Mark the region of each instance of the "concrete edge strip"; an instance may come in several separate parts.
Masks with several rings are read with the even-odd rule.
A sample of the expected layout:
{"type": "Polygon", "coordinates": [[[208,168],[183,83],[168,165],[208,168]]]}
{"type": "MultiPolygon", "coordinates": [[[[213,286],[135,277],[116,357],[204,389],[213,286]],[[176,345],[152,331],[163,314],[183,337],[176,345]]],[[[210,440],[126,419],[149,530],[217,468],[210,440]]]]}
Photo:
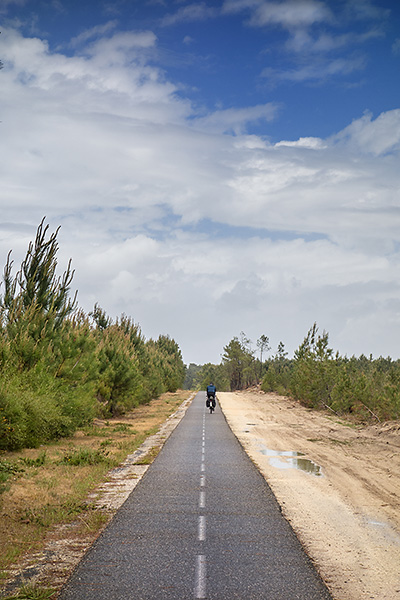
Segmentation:
{"type": "Polygon", "coordinates": [[[148,437],[135,452],[128,456],[123,463],[110,471],[107,475],[108,481],[100,485],[93,493],[88,496],[88,503],[95,503],[95,506],[113,514],[119,509],[139,482],[147,470],[150,464],[136,464],[150,454],[153,449],[162,447],[184,416],[196,393],[192,393],[180,406],[173,414],[169,416],[156,433],[148,437]]]}

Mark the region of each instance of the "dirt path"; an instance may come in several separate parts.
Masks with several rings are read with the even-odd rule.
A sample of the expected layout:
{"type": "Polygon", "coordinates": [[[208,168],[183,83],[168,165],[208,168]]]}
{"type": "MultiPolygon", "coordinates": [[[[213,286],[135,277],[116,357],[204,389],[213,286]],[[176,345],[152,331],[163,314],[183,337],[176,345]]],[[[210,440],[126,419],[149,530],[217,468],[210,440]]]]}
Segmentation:
{"type": "Polygon", "coordinates": [[[396,600],[400,598],[400,422],[364,427],[354,427],[333,415],[311,411],[288,399],[276,395],[252,392],[218,394],[221,406],[232,429],[273,490],[287,518],[337,600],[396,600]]]}

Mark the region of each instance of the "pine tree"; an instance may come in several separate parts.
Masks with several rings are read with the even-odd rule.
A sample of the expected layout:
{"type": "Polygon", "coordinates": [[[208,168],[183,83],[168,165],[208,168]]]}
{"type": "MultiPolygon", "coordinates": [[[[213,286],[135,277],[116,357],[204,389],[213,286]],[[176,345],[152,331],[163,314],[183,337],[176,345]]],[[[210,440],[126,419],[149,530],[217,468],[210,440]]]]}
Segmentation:
{"type": "Polygon", "coordinates": [[[13,264],[11,257],[11,250],[8,255],[3,277],[4,293],[0,298],[0,307],[7,324],[20,318],[34,307],[37,313],[52,320],[55,326],[61,325],[65,318],[73,312],[76,306],[76,292],[72,300],[69,296],[70,286],[74,275],[70,260],[66,270],[60,278],[56,276],[58,246],[57,237],[60,227],[46,239],[49,227],[44,225],[45,218],[43,218],[37,230],[35,241],[29,244],[28,250],[19,270],[13,278],[12,272],[13,264]]]}

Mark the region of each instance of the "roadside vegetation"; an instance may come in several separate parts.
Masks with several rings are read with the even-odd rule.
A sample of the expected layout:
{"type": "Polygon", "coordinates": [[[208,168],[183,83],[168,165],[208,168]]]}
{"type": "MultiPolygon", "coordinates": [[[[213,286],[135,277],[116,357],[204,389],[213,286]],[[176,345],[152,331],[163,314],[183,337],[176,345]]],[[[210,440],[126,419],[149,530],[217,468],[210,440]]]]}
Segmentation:
{"type": "MultiPolygon", "coordinates": [[[[390,358],[342,357],[330,348],[326,331],[320,334],[315,323],[290,360],[282,342],[272,356],[268,337],[262,334],[254,346],[243,332],[224,347],[221,364],[191,365],[186,369],[177,343],[166,334],[146,341],[139,325],[125,314],[113,320],[97,303],[88,315],[78,307],[76,294],[70,294],[74,273],[70,262],[61,276],[57,275],[58,229],[52,234],[43,220],[16,274],[10,252],[4,270],[0,299],[0,542],[0,582],[8,576],[7,569],[25,555],[42,547],[45,539],[56,525],[80,522],[81,536],[95,536],[109,518],[108,514],[87,503],[88,493],[104,480],[108,471],[119,464],[165,421],[190,393],[179,391],[185,381],[185,390],[204,389],[212,380],[219,391],[242,390],[259,384],[262,390],[289,395],[311,408],[326,408],[338,414],[352,413],[358,419],[394,419],[400,417],[400,362],[390,358]]],[[[28,586],[22,587],[16,598],[49,598],[52,592],[28,586]]],[[[142,462],[152,461],[157,449],[142,462]]]]}
{"type": "Polygon", "coordinates": [[[339,415],[349,414],[362,421],[376,421],[396,419],[400,418],[400,361],[382,357],[375,359],[363,355],[357,358],[342,356],[329,347],[329,337],[327,332],[320,333],[315,323],[310,329],[294,355],[294,359],[288,359],[284,344],[280,342],[275,354],[266,357],[270,352],[269,338],[265,335],[260,336],[255,349],[243,331],[239,337],[234,337],[223,349],[221,364],[189,365],[186,376],[186,385],[189,381],[192,387],[203,390],[211,380],[220,391],[242,390],[259,384],[262,391],[290,396],[309,408],[318,409],[327,409],[339,415]]]}
{"type": "Polygon", "coordinates": [[[14,275],[13,264],[10,251],[5,265],[0,300],[0,451],[34,447],[50,441],[70,436],[79,428],[90,424],[95,417],[116,417],[167,392],[174,392],[183,385],[185,369],[178,344],[168,336],[162,335],[156,340],[146,340],[139,326],[130,317],[123,315],[114,321],[97,303],[88,315],[77,306],[77,294],[69,295],[74,273],[70,262],[62,275],[57,276],[58,229],[51,234],[43,219],[38,228],[35,241],[31,243],[18,271],[14,275]]]}
{"type": "MultiPolygon", "coordinates": [[[[57,273],[58,231],[50,232],[43,218],[21,264],[15,273],[11,250],[6,260],[0,291],[0,543],[0,582],[8,577],[7,569],[26,555],[41,548],[46,537],[57,525],[75,522],[74,535],[95,536],[109,518],[109,514],[87,503],[88,493],[104,480],[108,471],[120,463],[153,433],[189,394],[180,390],[186,372],[178,344],[166,334],[146,341],[139,325],[126,315],[113,319],[96,303],[89,315],[79,308],[76,293],[70,294],[74,273],[70,261],[62,275],[57,273]]],[[[15,598],[45,598],[51,596],[51,590],[38,589],[28,584],[22,586],[15,598]]]]}
{"type": "MultiPolygon", "coordinates": [[[[157,432],[160,426],[180,405],[190,394],[181,390],[174,393],[167,393],[119,417],[97,418],[91,423],[77,430],[73,436],[48,443],[42,447],[2,453],[0,460],[0,543],[2,550],[0,554],[0,582],[8,577],[8,568],[19,561],[24,555],[40,550],[46,537],[55,535],[56,526],[74,523],[73,536],[94,539],[110,518],[110,514],[88,502],[88,493],[107,479],[107,472],[119,464],[139,447],[148,436],[157,432]]],[[[30,586],[17,594],[32,593],[25,596],[18,595],[12,597],[37,598],[32,594],[44,591],[30,586]]],[[[61,535],[69,537],[68,526],[61,535]]],[[[154,452],[147,462],[154,458],[154,452]]]]}

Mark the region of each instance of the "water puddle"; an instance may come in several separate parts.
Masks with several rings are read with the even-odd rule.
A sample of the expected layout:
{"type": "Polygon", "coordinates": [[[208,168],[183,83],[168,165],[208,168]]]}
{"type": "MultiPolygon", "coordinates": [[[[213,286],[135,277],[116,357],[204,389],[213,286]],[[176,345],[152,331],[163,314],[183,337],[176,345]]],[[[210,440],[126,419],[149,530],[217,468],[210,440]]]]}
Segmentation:
{"type": "Polygon", "coordinates": [[[276,468],[283,469],[288,469],[292,468],[300,470],[316,476],[322,476],[322,471],[321,467],[309,459],[305,458],[303,453],[295,451],[278,451],[270,449],[261,444],[260,452],[268,457],[270,465],[276,468]]]}
{"type": "Polygon", "coordinates": [[[375,531],[379,531],[380,535],[384,538],[386,544],[391,544],[397,547],[400,547],[400,537],[396,530],[392,526],[385,522],[379,521],[373,518],[364,517],[363,520],[365,524],[375,529],[375,531]]]}

